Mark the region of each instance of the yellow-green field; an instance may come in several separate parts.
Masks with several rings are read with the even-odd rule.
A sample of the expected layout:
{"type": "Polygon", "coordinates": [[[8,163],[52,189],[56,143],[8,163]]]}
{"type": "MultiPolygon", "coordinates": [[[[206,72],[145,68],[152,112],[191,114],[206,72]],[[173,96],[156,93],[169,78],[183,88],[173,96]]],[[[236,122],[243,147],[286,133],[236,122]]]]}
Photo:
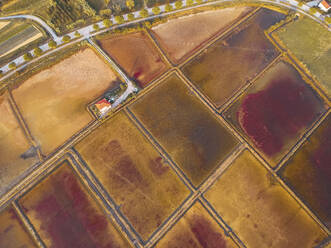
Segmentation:
{"type": "Polygon", "coordinates": [[[331,77],[330,68],[331,46],[331,32],[326,29],[325,27],[309,18],[303,17],[292,22],[279,29],[275,34],[284,44],[308,69],[315,78],[320,82],[322,87],[327,92],[329,99],[331,96],[331,77]]]}

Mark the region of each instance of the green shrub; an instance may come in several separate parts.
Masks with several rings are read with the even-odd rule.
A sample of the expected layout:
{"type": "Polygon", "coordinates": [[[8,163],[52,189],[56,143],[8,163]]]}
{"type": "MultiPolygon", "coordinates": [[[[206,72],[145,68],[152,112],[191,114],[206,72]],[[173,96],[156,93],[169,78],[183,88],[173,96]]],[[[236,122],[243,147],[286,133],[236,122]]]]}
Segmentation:
{"type": "Polygon", "coordinates": [[[159,7],[154,7],[152,10],[155,15],[158,15],[161,11],[159,7]]]}
{"type": "Polygon", "coordinates": [[[189,6],[193,5],[194,3],[194,1],[192,0],[186,0],[186,5],[189,6]]]}
{"type": "Polygon", "coordinates": [[[39,56],[41,56],[43,52],[41,48],[37,47],[35,48],[34,49],[34,55],[38,57],[39,56]]]}
{"type": "Polygon", "coordinates": [[[57,43],[53,40],[52,40],[48,42],[48,46],[51,48],[56,48],[57,47],[57,43]]]}
{"type": "Polygon", "coordinates": [[[168,4],[166,4],[165,9],[166,12],[168,12],[172,11],[172,4],[171,6],[168,2],[168,4]]]}
{"type": "Polygon", "coordinates": [[[177,10],[178,9],[182,8],[182,1],[179,0],[175,2],[175,6],[177,10]]]}
{"type": "Polygon", "coordinates": [[[13,69],[11,70],[16,69],[16,67],[17,67],[15,62],[12,62],[8,65],[9,69],[13,69]]]}
{"type": "Polygon", "coordinates": [[[312,16],[313,15],[317,12],[317,9],[313,7],[312,6],[309,10],[309,12],[312,16]]]}
{"type": "Polygon", "coordinates": [[[100,28],[98,24],[93,24],[93,29],[96,31],[98,31],[100,28]]]}
{"type": "Polygon", "coordinates": [[[130,13],[127,15],[129,21],[133,21],[134,19],[134,14],[130,13]]]}
{"type": "Polygon", "coordinates": [[[196,0],[197,5],[198,4],[202,4],[203,2],[203,0],[196,0]]]}
{"type": "Polygon", "coordinates": [[[123,16],[115,16],[115,20],[118,24],[122,24],[124,21],[124,20],[123,16]]]}
{"type": "Polygon", "coordinates": [[[331,24],[331,17],[327,17],[329,16],[325,17],[325,19],[324,19],[327,24],[331,24]]]}
{"type": "Polygon", "coordinates": [[[146,9],[142,9],[140,12],[140,16],[143,18],[145,18],[149,16],[148,11],[146,9]]]}
{"type": "Polygon", "coordinates": [[[300,7],[302,7],[304,3],[300,1],[297,6],[300,7]]]}
{"type": "Polygon", "coordinates": [[[62,41],[66,43],[70,41],[71,40],[70,36],[66,35],[64,35],[62,39],[62,41]]]}
{"type": "Polygon", "coordinates": [[[27,53],[23,55],[23,59],[26,61],[31,61],[33,59],[33,55],[32,57],[31,53],[27,52],[29,53],[27,53]]]}
{"type": "Polygon", "coordinates": [[[112,21],[110,19],[107,19],[103,20],[103,22],[104,26],[108,28],[109,27],[112,25],[112,21]]]}
{"type": "Polygon", "coordinates": [[[76,37],[80,37],[82,35],[77,31],[75,31],[74,36],[76,37]]]}

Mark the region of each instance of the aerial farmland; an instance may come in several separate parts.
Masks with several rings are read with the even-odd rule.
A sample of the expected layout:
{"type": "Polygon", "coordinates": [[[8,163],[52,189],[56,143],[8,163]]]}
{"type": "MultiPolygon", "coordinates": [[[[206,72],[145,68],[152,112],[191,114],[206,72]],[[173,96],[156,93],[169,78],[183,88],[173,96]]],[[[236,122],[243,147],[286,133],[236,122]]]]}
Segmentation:
{"type": "Polygon", "coordinates": [[[328,0],[307,3],[289,0],[264,2],[260,1],[182,0],[173,1],[153,0],[35,0],[5,0],[0,3],[0,248],[36,247],[41,248],[259,248],[328,248],[331,244],[331,149],[330,58],[331,17],[328,12],[328,0]]]}

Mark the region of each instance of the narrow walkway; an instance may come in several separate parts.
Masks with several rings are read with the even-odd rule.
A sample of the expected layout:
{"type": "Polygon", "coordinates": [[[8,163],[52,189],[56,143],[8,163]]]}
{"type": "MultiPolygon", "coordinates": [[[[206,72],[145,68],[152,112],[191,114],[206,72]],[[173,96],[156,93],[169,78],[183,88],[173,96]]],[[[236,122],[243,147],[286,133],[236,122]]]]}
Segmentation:
{"type": "Polygon", "coordinates": [[[112,109],[117,107],[118,106],[127,99],[127,98],[131,93],[135,93],[139,90],[135,85],[116,63],[90,38],[87,38],[88,42],[107,60],[120,76],[123,78],[127,85],[127,89],[125,91],[112,105],[112,109]]]}

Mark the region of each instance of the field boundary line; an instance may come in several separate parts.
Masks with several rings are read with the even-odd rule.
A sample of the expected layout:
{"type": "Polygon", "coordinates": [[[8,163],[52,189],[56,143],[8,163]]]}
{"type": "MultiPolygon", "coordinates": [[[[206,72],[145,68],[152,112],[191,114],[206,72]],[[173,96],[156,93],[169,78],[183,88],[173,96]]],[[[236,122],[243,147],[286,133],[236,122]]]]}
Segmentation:
{"type": "Polygon", "coordinates": [[[219,40],[223,39],[230,35],[235,31],[235,29],[242,25],[242,24],[246,22],[251,18],[253,18],[256,14],[261,8],[262,7],[258,7],[248,13],[239,20],[231,25],[229,28],[218,34],[217,34],[209,39],[203,44],[202,44],[200,48],[194,52],[188,57],[177,65],[176,64],[176,68],[181,68],[183,67],[197,57],[206,49],[207,49],[219,40]]]}
{"type": "Polygon", "coordinates": [[[32,224],[28,218],[22,210],[18,202],[14,201],[12,203],[12,208],[13,206],[14,210],[18,216],[19,219],[21,220],[29,235],[33,240],[39,248],[46,248],[46,246],[37,232],[32,224]]]}
{"type": "Polygon", "coordinates": [[[278,173],[278,172],[288,161],[304,144],[308,139],[318,128],[321,125],[331,112],[331,108],[329,108],[320,116],[318,120],[314,122],[311,128],[305,132],[303,136],[301,138],[290,150],[281,160],[274,169],[274,171],[278,173]]]}
{"type": "Polygon", "coordinates": [[[36,151],[40,162],[41,162],[45,159],[44,158],[42,154],[40,146],[38,145],[31,132],[16,102],[13,97],[12,93],[8,88],[7,90],[8,94],[8,98],[11,109],[16,118],[19,125],[24,134],[24,135],[28,142],[29,143],[34,147],[36,151]]]}
{"type": "Polygon", "coordinates": [[[93,199],[98,203],[99,207],[105,211],[107,216],[110,218],[113,225],[115,229],[120,228],[119,232],[128,242],[132,244],[137,248],[142,248],[134,232],[131,231],[130,226],[127,226],[121,215],[117,213],[118,206],[114,203],[108,199],[108,195],[107,193],[85,161],[75,148],[71,148],[68,152],[70,156],[71,164],[73,168],[85,185],[84,185],[88,192],[90,192],[93,199]]]}

